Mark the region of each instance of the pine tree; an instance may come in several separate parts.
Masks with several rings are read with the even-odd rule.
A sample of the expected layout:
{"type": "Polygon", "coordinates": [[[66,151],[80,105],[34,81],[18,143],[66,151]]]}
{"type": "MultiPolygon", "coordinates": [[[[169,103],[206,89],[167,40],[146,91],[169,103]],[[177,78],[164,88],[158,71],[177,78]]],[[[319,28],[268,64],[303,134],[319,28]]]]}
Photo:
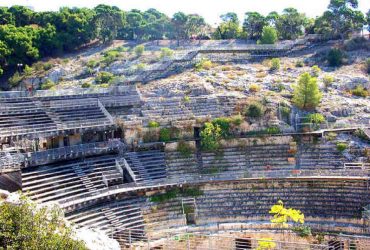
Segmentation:
{"type": "Polygon", "coordinates": [[[308,110],[313,109],[319,105],[322,97],[322,94],[319,88],[316,77],[311,77],[311,76],[308,72],[304,73],[299,77],[298,84],[294,87],[293,102],[299,108],[308,110]]]}

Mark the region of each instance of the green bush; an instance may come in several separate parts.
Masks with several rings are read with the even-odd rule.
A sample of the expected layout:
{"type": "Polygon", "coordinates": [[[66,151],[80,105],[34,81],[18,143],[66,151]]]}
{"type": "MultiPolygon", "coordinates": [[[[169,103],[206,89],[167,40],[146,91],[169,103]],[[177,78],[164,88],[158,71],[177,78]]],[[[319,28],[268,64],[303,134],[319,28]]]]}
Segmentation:
{"type": "Polygon", "coordinates": [[[15,87],[19,85],[23,79],[23,77],[18,73],[20,72],[15,72],[13,76],[8,79],[8,82],[11,87],[15,87]]]}
{"type": "Polygon", "coordinates": [[[26,249],[33,250],[38,249],[42,250],[57,249],[66,249],[83,250],[88,249],[82,241],[76,240],[73,230],[66,222],[63,216],[63,211],[56,206],[40,207],[24,195],[21,195],[18,203],[13,203],[0,201],[0,223],[1,227],[0,240],[0,249],[26,249]]]}
{"type": "Polygon", "coordinates": [[[85,82],[80,86],[83,88],[90,88],[91,87],[91,83],[85,82]]]}
{"type": "Polygon", "coordinates": [[[276,29],[270,26],[264,26],[262,32],[262,34],[260,40],[257,41],[258,44],[274,44],[277,42],[278,38],[277,32],[276,29]]]}
{"type": "Polygon", "coordinates": [[[350,51],[362,49],[368,49],[368,40],[363,37],[355,37],[345,42],[344,46],[345,50],[350,51]]]}
{"type": "Polygon", "coordinates": [[[193,152],[192,151],[191,147],[184,141],[180,141],[177,146],[177,151],[184,157],[189,158],[193,152]]]}
{"type": "Polygon", "coordinates": [[[55,87],[55,83],[49,79],[48,79],[43,83],[41,84],[41,88],[42,90],[46,90],[51,89],[55,87]]]}
{"type": "Polygon", "coordinates": [[[311,76],[316,77],[318,77],[321,71],[321,70],[318,65],[315,65],[311,67],[311,76]]]}
{"type": "Polygon", "coordinates": [[[245,111],[245,114],[247,117],[258,118],[262,117],[264,110],[262,104],[258,102],[255,102],[248,105],[245,111]]]}
{"type": "Polygon", "coordinates": [[[370,73],[370,58],[368,58],[365,63],[366,67],[366,70],[369,75],[370,73]]]}
{"type": "Polygon", "coordinates": [[[298,67],[303,67],[305,65],[303,61],[301,60],[300,60],[296,62],[295,66],[298,67]]]}
{"type": "Polygon", "coordinates": [[[169,58],[173,56],[174,52],[172,49],[168,48],[161,48],[161,52],[160,57],[161,59],[166,57],[169,58]]]}
{"type": "Polygon", "coordinates": [[[53,64],[49,62],[45,62],[43,65],[43,70],[46,71],[50,70],[53,66],[53,64]]]}
{"type": "Polygon", "coordinates": [[[216,119],[212,120],[212,124],[215,126],[218,126],[221,130],[221,136],[224,137],[228,136],[230,129],[230,122],[231,122],[229,118],[225,117],[220,117],[222,118],[214,118],[216,119]]]}
{"type": "Polygon", "coordinates": [[[99,64],[100,63],[95,60],[89,60],[86,65],[88,68],[94,68],[98,66],[99,64]]]}
{"type": "Polygon", "coordinates": [[[361,97],[367,97],[369,94],[368,90],[366,89],[361,85],[357,85],[355,89],[351,90],[351,93],[356,96],[361,97]]]}
{"type": "Polygon", "coordinates": [[[179,194],[179,190],[178,188],[174,188],[174,189],[169,190],[162,194],[157,194],[150,197],[150,201],[153,202],[160,203],[165,202],[169,200],[175,199],[178,195],[179,194]]]}
{"type": "Polygon", "coordinates": [[[170,129],[166,128],[161,128],[159,132],[159,137],[160,141],[165,142],[167,142],[171,140],[171,133],[170,129]]]}
{"type": "Polygon", "coordinates": [[[110,83],[114,78],[114,75],[112,73],[104,71],[102,71],[98,73],[95,79],[95,82],[98,84],[110,83]]]}
{"type": "Polygon", "coordinates": [[[365,132],[361,129],[357,129],[354,133],[354,135],[358,137],[359,138],[364,141],[368,141],[370,138],[369,139],[365,132]]]}
{"type": "Polygon", "coordinates": [[[139,45],[135,47],[134,46],[134,51],[137,56],[141,56],[144,52],[145,50],[145,46],[143,45],[139,45]]]}
{"type": "Polygon", "coordinates": [[[204,127],[200,133],[201,139],[201,144],[203,149],[206,150],[213,151],[218,149],[219,147],[219,142],[221,138],[221,133],[222,131],[219,125],[207,122],[207,123],[204,124],[204,127]]]}
{"type": "Polygon", "coordinates": [[[334,81],[334,77],[330,75],[325,75],[323,78],[323,82],[326,88],[328,88],[334,81]]]}
{"type": "Polygon", "coordinates": [[[208,59],[204,58],[202,58],[199,62],[195,64],[195,68],[197,71],[204,70],[208,70],[212,68],[213,67],[213,63],[208,59]]]}
{"type": "Polygon", "coordinates": [[[142,63],[140,63],[136,65],[136,70],[144,70],[146,66],[146,64],[142,63]]]}
{"type": "Polygon", "coordinates": [[[292,228],[292,231],[298,234],[298,236],[303,237],[307,237],[311,235],[311,228],[309,226],[305,226],[301,225],[300,226],[296,226],[292,228]]]}
{"type": "Polygon", "coordinates": [[[314,124],[320,124],[324,122],[325,122],[325,118],[322,114],[318,113],[312,113],[314,114],[309,114],[307,117],[308,121],[314,124]]]}
{"type": "Polygon", "coordinates": [[[116,61],[119,56],[120,53],[118,51],[114,50],[109,50],[105,52],[104,51],[104,56],[102,60],[102,62],[106,64],[106,65],[110,65],[112,62],[116,61]]]}
{"type": "Polygon", "coordinates": [[[270,70],[274,70],[273,71],[281,69],[280,68],[280,59],[278,58],[273,58],[272,60],[271,58],[271,63],[270,70]]]}
{"type": "Polygon", "coordinates": [[[160,194],[157,194],[150,197],[150,201],[153,202],[161,203],[164,202],[174,199],[179,196],[191,197],[195,197],[203,195],[203,191],[196,187],[192,188],[182,188],[184,189],[175,188],[168,190],[164,193],[160,194]]]}
{"type": "Polygon", "coordinates": [[[270,127],[266,129],[266,133],[269,134],[277,134],[281,133],[280,128],[275,126],[271,127],[270,127]]]}
{"type": "Polygon", "coordinates": [[[336,145],[336,149],[341,152],[345,151],[347,149],[348,145],[347,144],[342,142],[338,142],[336,145]]]}
{"type": "Polygon", "coordinates": [[[185,101],[183,102],[190,102],[190,97],[188,96],[184,96],[183,100],[185,101]]]}
{"type": "Polygon", "coordinates": [[[332,48],[329,52],[327,56],[327,59],[329,63],[329,65],[335,67],[340,66],[344,63],[343,62],[345,56],[343,51],[337,48],[332,48]]]}
{"type": "Polygon", "coordinates": [[[149,121],[148,125],[150,129],[151,128],[158,128],[159,127],[159,123],[155,121],[149,121]]]}

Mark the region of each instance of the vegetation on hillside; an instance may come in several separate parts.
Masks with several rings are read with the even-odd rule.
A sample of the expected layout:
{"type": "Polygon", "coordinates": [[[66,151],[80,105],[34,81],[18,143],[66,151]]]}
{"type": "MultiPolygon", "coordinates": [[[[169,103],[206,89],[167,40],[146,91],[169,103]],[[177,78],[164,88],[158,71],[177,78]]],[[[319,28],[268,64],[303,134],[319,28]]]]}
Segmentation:
{"type": "Polygon", "coordinates": [[[294,86],[293,101],[294,104],[299,108],[308,110],[313,109],[319,105],[322,97],[322,94],[319,88],[316,78],[311,76],[308,72],[304,73],[299,77],[298,84],[294,86]]]}
{"type": "Polygon", "coordinates": [[[270,44],[275,42],[279,39],[294,39],[303,34],[319,33],[329,38],[344,38],[349,36],[351,32],[355,32],[361,30],[363,26],[369,23],[370,17],[369,11],[366,15],[357,10],[358,0],[331,0],[327,11],[321,16],[315,19],[308,18],[302,13],[293,8],[285,8],[282,13],[272,12],[265,16],[257,12],[247,12],[242,25],[236,14],[232,12],[221,15],[222,23],[213,31],[205,21],[203,17],[196,14],[186,14],[178,11],[171,18],[155,9],[144,11],[136,10],[124,11],[114,6],[101,4],[92,9],[86,8],[72,8],[64,7],[56,11],[36,12],[24,6],[0,7],[0,74],[9,69],[13,71],[21,68],[41,58],[75,50],[93,41],[110,42],[115,39],[137,40],[142,41],[158,39],[186,39],[195,38],[202,39],[206,38],[223,39],[247,38],[270,44]]]}

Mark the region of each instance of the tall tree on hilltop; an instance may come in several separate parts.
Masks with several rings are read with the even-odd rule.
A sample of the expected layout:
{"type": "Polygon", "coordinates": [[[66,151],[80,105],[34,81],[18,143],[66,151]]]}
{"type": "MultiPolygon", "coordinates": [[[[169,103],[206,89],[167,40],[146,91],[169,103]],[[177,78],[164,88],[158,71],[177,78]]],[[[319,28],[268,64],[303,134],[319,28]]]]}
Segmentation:
{"type": "Polygon", "coordinates": [[[101,4],[94,8],[95,12],[96,12],[95,21],[97,36],[103,43],[111,41],[117,38],[118,30],[124,26],[124,22],[125,18],[124,14],[119,8],[101,4]]]}
{"type": "Polygon", "coordinates": [[[246,33],[249,39],[253,39],[255,40],[260,38],[261,36],[263,27],[268,25],[266,24],[268,24],[264,16],[257,12],[247,12],[246,14],[245,12],[245,17],[243,25],[243,29],[246,33]]]}

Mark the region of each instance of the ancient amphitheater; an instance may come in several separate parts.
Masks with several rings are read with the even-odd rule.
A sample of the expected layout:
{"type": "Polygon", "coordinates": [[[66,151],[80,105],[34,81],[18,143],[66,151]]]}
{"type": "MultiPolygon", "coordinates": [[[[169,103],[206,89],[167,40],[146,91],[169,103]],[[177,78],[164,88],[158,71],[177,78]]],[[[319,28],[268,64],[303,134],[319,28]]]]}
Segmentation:
{"type": "Polygon", "coordinates": [[[293,111],[285,121],[278,113],[271,122],[275,124],[288,123],[292,129],[273,133],[264,131],[246,132],[236,128],[220,141],[220,146],[216,151],[203,150],[199,134],[204,122],[221,117],[230,117],[239,114],[243,99],[229,95],[205,95],[158,98],[144,95],[136,83],[164,77],[187,68],[201,57],[208,55],[215,61],[229,61],[254,57],[280,56],[300,50],[305,41],[280,47],[258,46],[243,48],[228,48],[223,50],[205,49],[187,52],[183,56],[136,78],[129,79],[122,85],[104,89],[78,89],[60,91],[0,92],[0,129],[1,163],[0,187],[27,192],[30,197],[39,202],[57,201],[65,212],[67,219],[80,227],[98,228],[119,241],[122,249],[333,249],[370,249],[370,219],[369,142],[352,143],[345,156],[336,145],[343,139],[357,141],[355,133],[359,128],[369,137],[369,128],[362,125],[344,128],[321,128],[303,132],[296,122],[296,115],[293,111]],[[305,225],[311,228],[313,236],[301,237],[289,227],[283,228],[271,223],[270,209],[280,199],[286,206],[301,210],[305,216],[305,225]],[[171,139],[160,141],[164,127],[171,131],[171,139]],[[261,240],[272,244],[274,248],[261,248],[261,240]],[[331,138],[335,131],[336,138],[331,138]]]}

